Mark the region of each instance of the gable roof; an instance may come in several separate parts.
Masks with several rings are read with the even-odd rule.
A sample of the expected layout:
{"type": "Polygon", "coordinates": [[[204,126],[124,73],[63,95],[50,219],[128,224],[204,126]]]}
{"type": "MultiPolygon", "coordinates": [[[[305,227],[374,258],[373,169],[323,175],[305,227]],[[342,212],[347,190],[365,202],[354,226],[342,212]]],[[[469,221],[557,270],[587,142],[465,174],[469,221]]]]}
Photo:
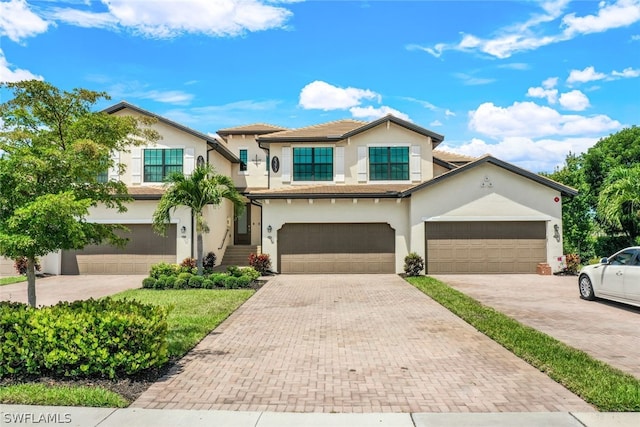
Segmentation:
{"type": "Polygon", "coordinates": [[[490,155],[486,155],[473,161],[449,171],[430,180],[417,185],[404,192],[402,196],[406,196],[427,187],[438,183],[451,177],[487,163],[497,166],[538,183],[546,186],[560,192],[564,195],[571,196],[577,195],[578,191],[572,188],[535,173],[526,170],[507,162],[498,159],[490,155]]]}
{"type": "Polygon", "coordinates": [[[240,135],[244,134],[249,135],[258,135],[267,134],[271,133],[285,131],[289,129],[274,125],[262,123],[255,123],[251,124],[227,128],[222,129],[217,131],[217,134],[222,136],[229,135],[240,135]]]}
{"type": "Polygon", "coordinates": [[[208,145],[232,163],[240,163],[240,159],[225,147],[219,143],[215,136],[211,136],[192,129],[173,121],[129,103],[125,101],[122,101],[101,111],[108,114],[112,114],[125,109],[130,109],[139,113],[140,114],[152,117],[163,123],[176,128],[182,131],[204,140],[208,145]]]}
{"type": "Polygon", "coordinates": [[[392,115],[387,115],[379,119],[370,122],[366,122],[350,119],[339,120],[281,132],[273,133],[266,136],[262,136],[257,139],[259,143],[263,142],[267,143],[276,142],[336,142],[353,136],[371,129],[384,123],[390,122],[420,134],[432,138],[433,148],[444,140],[444,136],[438,134],[392,115]]]}
{"type": "Polygon", "coordinates": [[[433,150],[433,157],[446,162],[454,164],[468,163],[477,159],[476,157],[469,156],[442,150],[433,150]]]}

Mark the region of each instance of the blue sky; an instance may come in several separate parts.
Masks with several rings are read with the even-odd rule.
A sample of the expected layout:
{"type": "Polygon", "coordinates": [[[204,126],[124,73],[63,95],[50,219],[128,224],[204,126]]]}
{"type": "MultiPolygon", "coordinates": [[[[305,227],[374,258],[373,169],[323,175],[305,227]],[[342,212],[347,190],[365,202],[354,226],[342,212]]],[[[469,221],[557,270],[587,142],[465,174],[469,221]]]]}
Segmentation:
{"type": "Polygon", "coordinates": [[[569,152],[583,152],[601,138],[631,125],[640,125],[640,0],[576,1],[404,1],[168,0],[0,0],[0,82],[39,78],[66,90],[79,87],[108,92],[113,99],[99,108],[124,100],[208,134],[229,126],[261,122],[293,128],[344,118],[371,120],[391,113],[446,136],[442,149],[473,155],[490,154],[536,172],[553,170],[569,152]]]}

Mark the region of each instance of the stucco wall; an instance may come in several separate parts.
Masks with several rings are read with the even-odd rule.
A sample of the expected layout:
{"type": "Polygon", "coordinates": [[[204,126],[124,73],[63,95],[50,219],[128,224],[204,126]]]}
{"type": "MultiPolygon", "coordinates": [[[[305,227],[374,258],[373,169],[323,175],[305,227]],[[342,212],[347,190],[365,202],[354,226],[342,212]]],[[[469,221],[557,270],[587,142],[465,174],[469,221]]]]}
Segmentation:
{"type": "MultiPolygon", "coordinates": [[[[557,191],[495,165],[486,163],[458,175],[448,178],[442,182],[415,193],[411,196],[411,250],[424,255],[424,220],[444,215],[448,212],[493,193],[500,195],[518,204],[539,212],[541,220],[547,220],[547,261],[555,272],[561,268],[558,258],[562,256],[561,199],[561,194],[557,191]],[[554,225],[557,225],[560,237],[559,241],[554,238],[554,225]]],[[[506,214],[503,206],[496,206],[496,210],[488,220],[498,220],[506,214]]],[[[517,218],[509,217],[505,220],[514,220],[517,218]]],[[[513,207],[512,212],[520,210],[513,207]]]]}
{"type": "Polygon", "coordinates": [[[313,204],[306,199],[286,200],[272,200],[267,204],[263,204],[263,227],[262,252],[270,255],[274,270],[278,271],[277,258],[277,231],[286,223],[388,223],[395,231],[396,259],[396,272],[403,272],[404,259],[408,252],[409,243],[407,233],[409,229],[408,216],[408,200],[402,200],[398,203],[396,199],[381,199],[376,203],[374,199],[358,199],[355,204],[353,199],[323,199],[313,200],[313,204]],[[267,232],[268,226],[272,226],[272,233],[267,232]]]}
{"type": "Polygon", "coordinates": [[[266,159],[267,153],[258,146],[254,135],[228,135],[226,138],[226,147],[234,154],[240,158],[240,149],[248,149],[247,171],[240,171],[240,165],[234,163],[229,175],[233,178],[236,187],[245,188],[268,188],[268,173],[266,159]],[[257,166],[255,162],[256,155],[260,162],[257,166]]]}

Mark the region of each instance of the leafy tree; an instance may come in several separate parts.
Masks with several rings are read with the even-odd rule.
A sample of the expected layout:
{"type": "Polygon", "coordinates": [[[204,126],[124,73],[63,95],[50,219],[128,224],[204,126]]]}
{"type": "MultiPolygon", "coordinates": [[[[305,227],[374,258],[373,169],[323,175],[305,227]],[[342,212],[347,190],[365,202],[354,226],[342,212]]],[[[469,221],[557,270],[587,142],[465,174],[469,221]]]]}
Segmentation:
{"type": "Polygon", "coordinates": [[[201,166],[195,168],[190,177],[178,172],[174,172],[167,177],[165,184],[167,188],[160,201],[153,216],[154,229],[163,235],[166,231],[166,226],[171,220],[171,213],[179,206],[184,206],[190,208],[196,225],[197,244],[196,248],[198,276],[203,274],[203,234],[210,231],[204,216],[204,208],[208,205],[219,206],[225,198],[232,202],[236,209],[236,213],[241,213],[244,208],[244,202],[241,196],[237,191],[231,179],[227,176],[216,174],[210,166],[201,166]]]}
{"type": "Polygon", "coordinates": [[[578,190],[578,195],[573,197],[565,197],[562,201],[563,235],[563,250],[565,254],[579,254],[583,259],[593,256],[593,233],[595,225],[594,220],[594,210],[589,201],[589,188],[584,176],[583,157],[570,152],[566,157],[564,166],[549,174],[543,174],[551,179],[578,190]]]}
{"type": "Polygon", "coordinates": [[[617,229],[624,233],[628,238],[629,244],[633,245],[640,236],[640,162],[634,166],[630,168],[620,166],[611,170],[606,179],[598,199],[598,212],[603,221],[612,229],[617,229]]]}
{"type": "Polygon", "coordinates": [[[633,229],[637,230],[640,225],[640,218],[622,222],[610,221],[603,216],[604,212],[602,209],[597,209],[599,202],[600,194],[611,182],[608,177],[616,167],[632,168],[640,163],[640,127],[632,126],[600,140],[583,155],[584,175],[588,190],[588,200],[590,204],[597,213],[596,220],[607,234],[613,234],[621,232],[629,236],[634,234],[633,229]]]}
{"type": "MultiPolygon", "coordinates": [[[[114,151],[126,151],[128,146],[158,139],[157,133],[143,125],[152,123],[152,119],[115,116],[100,112],[92,112],[91,107],[101,99],[109,99],[105,93],[81,89],[62,91],[46,82],[32,80],[0,85],[0,90],[13,92],[13,98],[0,105],[0,255],[15,259],[21,257],[27,258],[28,301],[31,306],[36,306],[35,269],[36,258],[59,250],[80,249],[89,244],[98,244],[106,241],[116,244],[125,242],[114,233],[118,226],[86,222],[89,208],[100,204],[121,212],[126,210],[125,203],[130,200],[125,185],[119,181],[99,182],[98,175],[114,165],[110,153],[114,151]]],[[[124,165],[118,165],[120,174],[124,171],[124,165]]]]}

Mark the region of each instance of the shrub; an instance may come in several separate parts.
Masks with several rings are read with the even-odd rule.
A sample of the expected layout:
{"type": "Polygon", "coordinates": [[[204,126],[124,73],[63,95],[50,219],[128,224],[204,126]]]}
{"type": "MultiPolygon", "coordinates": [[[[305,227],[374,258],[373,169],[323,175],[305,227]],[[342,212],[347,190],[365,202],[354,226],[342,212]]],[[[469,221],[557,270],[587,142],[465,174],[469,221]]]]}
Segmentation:
{"type": "Polygon", "coordinates": [[[217,258],[214,252],[208,252],[203,259],[203,269],[207,272],[212,272],[217,258]]]}
{"type": "Polygon", "coordinates": [[[203,276],[192,276],[188,281],[188,286],[192,288],[202,288],[203,283],[205,279],[203,276]]]}
{"type": "Polygon", "coordinates": [[[156,288],[156,284],[158,280],[152,277],[147,277],[143,279],[142,283],[142,287],[148,289],[152,289],[156,288]]]}
{"type": "Polygon", "coordinates": [[[54,306],[35,309],[21,303],[0,302],[0,355],[0,376],[49,375],[72,377],[114,377],[124,374],[130,375],[149,368],[161,366],[167,361],[167,310],[161,307],[143,304],[133,300],[118,301],[108,298],[97,300],[77,301],[72,303],[62,302],[54,306]]]}
{"type": "Polygon", "coordinates": [[[228,278],[228,275],[223,273],[219,273],[217,274],[213,274],[210,276],[210,280],[212,280],[213,284],[213,286],[220,287],[224,287],[224,281],[227,276],[228,278]]]}
{"type": "MultiPolygon", "coordinates": [[[[14,260],[14,268],[18,274],[22,275],[26,275],[27,271],[27,258],[25,257],[20,257],[14,260]]],[[[38,259],[36,257],[35,266],[34,265],[36,273],[37,272],[41,271],[41,266],[38,259]]]]}
{"type": "Polygon", "coordinates": [[[183,259],[179,266],[183,268],[183,269],[187,269],[192,270],[190,269],[196,268],[196,259],[187,257],[188,258],[183,259]]]}
{"type": "Polygon", "coordinates": [[[167,289],[174,288],[175,284],[176,280],[177,282],[177,277],[175,276],[167,276],[165,280],[164,287],[165,288],[167,289]]]}
{"type": "Polygon", "coordinates": [[[407,276],[419,276],[424,268],[424,261],[422,257],[418,254],[414,252],[412,252],[405,257],[404,264],[404,270],[407,276]]]}
{"type": "Polygon", "coordinates": [[[177,264],[172,264],[161,262],[160,263],[152,265],[150,272],[150,276],[154,278],[158,279],[162,276],[171,276],[177,274],[177,264]]]}
{"type": "Polygon", "coordinates": [[[238,277],[230,275],[223,279],[223,286],[228,289],[235,289],[239,287],[239,285],[238,281],[239,277],[238,277]]]}
{"type": "Polygon", "coordinates": [[[206,278],[203,280],[202,287],[204,289],[212,289],[214,286],[214,281],[208,278],[206,278]]]}
{"type": "Polygon", "coordinates": [[[227,271],[230,276],[239,277],[243,274],[242,273],[240,269],[236,266],[232,265],[227,267],[227,271]]]}
{"type": "Polygon", "coordinates": [[[267,254],[263,254],[257,255],[253,253],[249,255],[249,265],[262,274],[266,273],[271,270],[271,265],[270,256],[267,254]]]}
{"type": "Polygon", "coordinates": [[[565,256],[566,262],[565,272],[572,274],[577,274],[579,270],[580,266],[581,260],[580,256],[576,254],[568,254],[565,256]]]}
{"type": "Polygon", "coordinates": [[[173,277],[175,276],[171,276],[161,275],[156,281],[155,285],[155,289],[165,289],[167,286],[167,280],[169,277],[173,277]]]}
{"type": "Polygon", "coordinates": [[[247,267],[240,269],[241,275],[240,277],[247,276],[252,280],[257,280],[260,276],[261,278],[261,273],[254,268],[252,267],[247,267]]]}
{"type": "Polygon", "coordinates": [[[253,281],[252,277],[245,275],[242,276],[237,278],[236,279],[236,287],[239,288],[246,288],[250,286],[250,285],[253,281]]]}
{"type": "Polygon", "coordinates": [[[175,289],[186,289],[188,285],[188,279],[180,278],[176,278],[173,284],[172,288],[175,289]]]}

